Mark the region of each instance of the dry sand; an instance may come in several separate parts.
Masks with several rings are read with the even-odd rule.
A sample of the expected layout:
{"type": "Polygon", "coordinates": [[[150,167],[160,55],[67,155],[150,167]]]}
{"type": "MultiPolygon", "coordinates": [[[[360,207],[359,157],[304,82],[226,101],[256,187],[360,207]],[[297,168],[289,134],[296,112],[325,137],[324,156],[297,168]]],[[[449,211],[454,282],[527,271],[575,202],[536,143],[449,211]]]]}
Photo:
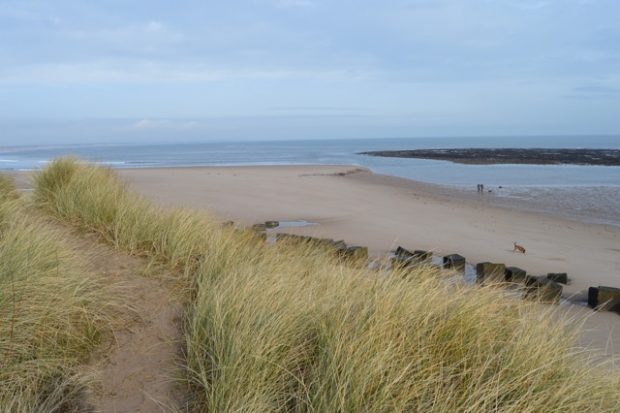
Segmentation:
{"type": "Polygon", "coordinates": [[[411,248],[433,250],[439,254],[460,253],[473,263],[488,260],[522,267],[531,273],[568,272],[573,281],[565,290],[569,294],[579,293],[591,285],[620,285],[620,228],[582,223],[530,212],[497,207],[486,201],[467,196],[459,192],[450,194],[445,189],[404,179],[378,175],[362,170],[346,174],[353,167],[309,166],[280,167],[235,167],[213,168],[139,169],[119,171],[135,189],[162,205],[207,208],[224,220],[234,220],[246,225],[271,220],[293,220],[300,219],[317,222],[319,226],[294,229],[289,231],[325,237],[340,238],[355,244],[367,245],[373,254],[383,254],[399,245],[411,248]],[[514,240],[527,247],[527,255],[512,253],[514,240]]]}
{"type": "Polygon", "coordinates": [[[130,183],[131,187],[163,206],[182,206],[208,209],[223,220],[232,220],[247,225],[270,220],[306,220],[321,224],[302,228],[289,228],[285,231],[344,240],[348,243],[368,246],[372,255],[382,255],[399,245],[412,249],[429,249],[441,254],[460,253],[472,263],[484,261],[501,262],[526,269],[528,273],[567,272],[572,281],[564,290],[564,297],[576,304],[563,306],[579,316],[589,315],[581,342],[602,350],[607,354],[620,354],[620,317],[612,313],[595,313],[583,307],[588,286],[604,285],[620,287],[620,228],[572,221],[561,218],[493,205],[492,197],[481,197],[400,178],[378,175],[348,166],[259,166],[255,167],[225,167],[121,170],[120,174],[130,183]],[[511,251],[515,240],[527,248],[527,254],[516,254],[511,251]]]}

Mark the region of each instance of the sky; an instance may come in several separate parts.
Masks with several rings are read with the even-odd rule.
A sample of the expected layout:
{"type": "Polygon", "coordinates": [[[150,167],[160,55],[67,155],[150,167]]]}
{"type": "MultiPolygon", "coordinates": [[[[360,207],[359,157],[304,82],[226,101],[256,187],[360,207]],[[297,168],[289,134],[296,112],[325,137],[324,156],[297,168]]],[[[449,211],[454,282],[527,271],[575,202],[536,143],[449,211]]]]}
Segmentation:
{"type": "Polygon", "coordinates": [[[620,0],[310,0],[168,1],[154,0],[48,1],[0,0],[0,145],[226,140],[474,136],[620,134],[620,0]]]}

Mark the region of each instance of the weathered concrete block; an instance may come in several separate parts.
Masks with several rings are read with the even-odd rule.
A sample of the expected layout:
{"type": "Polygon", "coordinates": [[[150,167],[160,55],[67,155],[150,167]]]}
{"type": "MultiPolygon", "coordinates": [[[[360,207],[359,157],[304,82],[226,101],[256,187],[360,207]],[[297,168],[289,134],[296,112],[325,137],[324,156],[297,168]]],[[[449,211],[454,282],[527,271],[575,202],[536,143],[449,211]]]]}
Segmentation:
{"type": "Polygon", "coordinates": [[[414,259],[421,263],[423,262],[430,261],[432,258],[433,253],[429,251],[419,250],[414,250],[413,255],[413,259],[414,259]]]}
{"type": "Polygon", "coordinates": [[[420,250],[415,250],[412,252],[400,246],[395,250],[395,257],[391,258],[392,267],[396,268],[397,267],[403,268],[404,267],[410,267],[427,264],[430,264],[430,260],[432,256],[431,252],[420,250]]]}
{"type": "Polygon", "coordinates": [[[563,284],[568,284],[568,278],[567,273],[547,273],[547,278],[555,282],[563,284]]]}
{"type": "Polygon", "coordinates": [[[413,253],[401,246],[398,246],[395,251],[394,250],[396,256],[409,256],[413,255],[413,253]]]}
{"type": "Polygon", "coordinates": [[[527,275],[525,279],[525,285],[528,286],[536,284],[542,278],[539,276],[531,275],[527,275]]]}
{"type": "Polygon", "coordinates": [[[266,225],[264,223],[260,223],[258,224],[254,224],[252,227],[253,230],[258,231],[265,231],[266,229],[266,225]]]}
{"type": "Polygon", "coordinates": [[[271,221],[267,221],[264,223],[266,228],[275,228],[279,226],[279,221],[269,220],[271,221]]]}
{"type": "Polygon", "coordinates": [[[620,288],[600,286],[598,287],[590,287],[588,293],[588,303],[590,307],[606,311],[612,311],[620,313],[620,288]]]}
{"type": "Polygon", "coordinates": [[[407,259],[412,258],[418,261],[423,261],[430,260],[432,256],[432,252],[421,250],[415,250],[412,252],[400,246],[395,250],[396,257],[403,259],[407,259]]]}
{"type": "Polygon", "coordinates": [[[598,295],[597,299],[599,308],[609,311],[616,311],[620,310],[620,289],[611,287],[598,287],[598,295]]]}
{"type": "Polygon", "coordinates": [[[317,247],[333,249],[339,250],[335,246],[336,242],[332,239],[326,238],[319,238],[311,237],[312,241],[312,243],[316,245],[317,247]]]}
{"type": "Polygon", "coordinates": [[[560,284],[553,281],[544,276],[531,276],[527,275],[525,282],[526,287],[524,291],[524,298],[533,299],[541,302],[550,303],[558,303],[560,300],[563,288],[560,284]]]}
{"type": "Polygon", "coordinates": [[[306,242],[311,238],[309,237],[296,234],[284,233],[279,233],[277,234],[276,235],[276,241],[278,242],[297,243],[301,243],[306,242]]]}
{"type": "Polygon", "coordinates": [[[511,266],[512,267],[507,267],[505,273],[505,277],[506,281],[512,282],[515,283],[524,283],[527,275],[527,272],[519,267],[515,267],[511,266]]]}
{"type": "Polygon", "coordinates": [[[305,245],[312,245],[318,247],[327,247],[335,249],[337,252],[341,250],[346,249],[346,244],[342,241],[334,241],[330,239],[321,239],[314,237],[305,235],[286,233],[277,233],[275,236],[277,242],[285,242],[290,244],[305,245]]]}
{"type": "Polygon", "coordinates": [[[466,258],[458,254],[450,254],[443,257],[443,267],[449,269],[453,269],[459,271],[464,271],[466,263],[466,258]]]}
{"type": "Polygon", "coordinates": [[[477,282],[481,283],[489,281],[490,282],[505,282],[505,271],[506,269],[505,264],[487,262],[483,262],[476,265],[477,282]]]}
{"type": "Polygon", "coordinates": [[[588,305],[592,308],[596,308],[598,305],[598,288],[596,287],[589,287],[588,292],[588,305]]]}

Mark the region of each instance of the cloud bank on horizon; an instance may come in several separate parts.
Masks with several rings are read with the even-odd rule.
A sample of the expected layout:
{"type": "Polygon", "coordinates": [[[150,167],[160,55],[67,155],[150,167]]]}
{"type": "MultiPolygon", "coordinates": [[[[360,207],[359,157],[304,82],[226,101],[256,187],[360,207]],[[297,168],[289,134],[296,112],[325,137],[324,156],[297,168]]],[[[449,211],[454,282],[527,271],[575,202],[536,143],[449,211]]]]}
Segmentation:
{"type": "Polygon", "coordinates": [[[620,132],[620,5],[616,0],[339,0],[241,0],[232,2],[184,0],[173,3],[161,0],[84,2],[72,0],[1,0],[0,11],[0,145],[86,141],[91,142],[154,140],[324,138],[544,134],[615,134],[620,132]]]}

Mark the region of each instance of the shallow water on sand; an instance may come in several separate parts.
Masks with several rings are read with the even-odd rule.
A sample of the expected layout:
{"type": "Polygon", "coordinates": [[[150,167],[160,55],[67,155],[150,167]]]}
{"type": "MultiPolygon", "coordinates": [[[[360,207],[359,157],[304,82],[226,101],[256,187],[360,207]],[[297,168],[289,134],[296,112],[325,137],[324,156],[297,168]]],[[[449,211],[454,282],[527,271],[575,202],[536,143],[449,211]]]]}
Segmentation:
{"type": "Polygon", "coordinates": [[[594,223],[615,225],[620,227],[620,187],[608,186],[539,187],[535,186],[529,187],[505,187],[497,190],[497,203],[510,206],[517,202],[523,208],[568,216],[567,217],[594,223]]]}
{"type": "Polygon", "coordinates": [[[315,226],[319,225],[318,223],[306,221],[307,220],[284,220],[282,221],[278,221],[278,226],[275,228],[298,228],[311,226],[315,226]]]}

